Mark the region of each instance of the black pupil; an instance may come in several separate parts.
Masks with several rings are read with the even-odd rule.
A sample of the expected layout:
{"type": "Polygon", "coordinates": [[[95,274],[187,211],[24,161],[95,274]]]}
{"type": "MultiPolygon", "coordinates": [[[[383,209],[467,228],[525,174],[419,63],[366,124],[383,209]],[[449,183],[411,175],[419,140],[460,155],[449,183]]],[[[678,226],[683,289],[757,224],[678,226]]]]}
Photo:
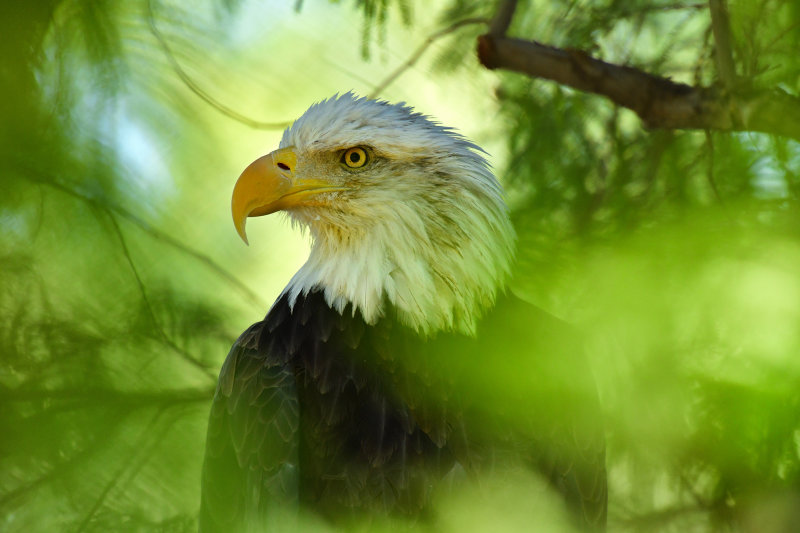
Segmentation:
{"type": "Polygon", "coordinates": [[[352,163],[358,163],[360,159],[360,154],[357,152],[351,152],[349,158],[352,163]]]}

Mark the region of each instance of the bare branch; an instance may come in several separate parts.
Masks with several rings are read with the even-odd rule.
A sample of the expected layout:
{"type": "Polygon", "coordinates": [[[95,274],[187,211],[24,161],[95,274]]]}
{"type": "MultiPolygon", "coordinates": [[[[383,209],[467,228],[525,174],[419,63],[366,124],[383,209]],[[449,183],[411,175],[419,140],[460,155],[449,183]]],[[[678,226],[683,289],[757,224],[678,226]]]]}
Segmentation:
{"type": "Polygon", "coordinates": [[[123,253],[135,279],[150,319],[153,326],[159,334],[163,343],[165,344],[186,361],[199,369],[207,376],[213,380],[216,380],[216,374],[211,371],[208,367],[181,348],[171,339],[167,335],[157,318],[149,298],[143,281],[135,265],[123,233],[118,223],[114,214],[108,209],[104,210],[110,219],[121,246],[123,253]]]}
{"type": "Polygon", "coordinates": [[[718,71],[721,83],[724,88],[729,89],[735,87],[736,78],[735,65],[733,59],[730,34],[729,19],[725,0],[709,0],[709,6],[711,17],[711,26],[715,42],[715,54],[718,71]]]}
{"type": "Polygon", "coordinates": [[[495,36],[504,36],[512,20],[517,4],[516,0],[503,0],[501,3],[495,16],[490,23],[488,34],[495,36]]]}
{"type": "MultiPolygon", "coordinates": [[[[137,442],[130,448],[128,457],[114,473],[102,489],[94,503],[76,529],[76,533],[81,533],[87,530],[89,524],[98,511],[102,506],[110,493],[118,484],[127,470],[138,460],[143,456],[145,461],[150,458],[147,453],[148,449],[145,445],[149,437],[153,436],[153,430],[166,410],[163,406],[156,413],[149,423],[142,431],[137,442]]],[[[165,430],[159,433],[157,438],[161,438],[165,435],[165,430]]]]}
{"type": "Polygon", "coordinates": [[[33,182],[49,186],[60,191],[83,201],[90,205],[105,209],[136,225],[151,237],[164,243],[200,261],[234,286],[257,306],[264,308],[268,305],[245,284],[234,275],[208,256],[188,247],[177,239],[154,227],[127,209],[104,199],[96,199],[38,172],[30,167],[28,174],[33,182]]]}
{"type": "Polygon", "coordinates": [[[186,86],[201,99],[223,114],[243,124],[255,129],[265,129],[270,130],[275,129],[282,130],[291,124],[291,121],[271,122],[258,121],[250,118],[234,110],[223,104],[211,96],[200,87],[186,72],[179,64],[167,42],[156,26],[153,9],[152,0],[148,0],[147,4],[148,8],[147,17],[148,22],[151,32],[157,39],[168,60],[176,73],[186,86]]]}
{"type": "Polygon", "coordinates": [[[580,50],[566,50],[540,44],[536,42],[504,37],[496,37],[486,34],[478,38],[478,57],[482,64],[488,69],[504,69],[551,80],[576,89],[605,96],[618,105],[634,110],[648,128],[681,129],[704,129],[724,131],[753,131],[775,134],[800,140],[800,99],[779,89],[749,94],[723,94],[711,88],[689,86],[630,67],[611,64],[597,59],[580,50]]]}
{"type": "Polygon", "coordinates": [[[488,24],[490,20],[483,18],[467,18],[458,21],[445,28],[436,31],[429,35],[423,43],[412,53],[410,57],[375,87],[368,97],[375,98],[406,71],[414,66],[428,48],[437,40],[467,25],[482,24],[488,24]]]}

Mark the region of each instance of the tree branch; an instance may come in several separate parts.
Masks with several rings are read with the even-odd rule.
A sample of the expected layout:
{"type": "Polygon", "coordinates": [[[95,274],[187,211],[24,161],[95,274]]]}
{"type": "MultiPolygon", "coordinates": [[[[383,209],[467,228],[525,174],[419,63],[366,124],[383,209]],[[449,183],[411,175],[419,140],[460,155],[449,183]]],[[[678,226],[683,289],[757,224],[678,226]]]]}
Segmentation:
{"type": "Polygon", "coordinates": [[[477,51],[480,62],[488,69],[503,69],[551,80],[576,89],[605,96],[616,104],[634,111],[648,128],[679,129],[704,129],[724,131],[754,131],[780,135],[800,140],[800,99],[778,89],[747,94],[722,94],[713,88],[695,87],[650,74],[635,68],[607,63],[579,50],[560,49],[531,41],[485,34],[479,37],[477,51]]]}
{"type": "Polygon", "coordinates": [[[157,318],[149,298],[143,281],[134,262],[123,233],[118,223],[114,214],[110,209],[106,208],[105,211],[109,218],[120,243],[122,250],[124,256],[134,277],[145,307],[153,327],[161,338],[161,341],[186,361],[202,371],[205,375],[213,380],[217,378],[216,374],[204,364],[176,344],[166,333],[157,318]]]}
{"type": "Polygon", "coordinates": [[[291,121],[275,122],[265,122],[252,119],[238,112],[223,104],[211,96],[196,83],[180,65],[174,55],[166,40],[156,26],[153,7],[152,0],[148,0],[147,5],[147,21],[151,31],[158,42],[176,74],[191,91],[201,99],[223,114],[236,121],[255,129],[277,129],[282,130],[292,123],[291,121]]]}
{"type": "Polygon", "coordinates": [[[27,176],[30,181],[53,188],[87,203],[100,209],[109,211],[135,225],[151,237],[185,254],[194,258],[205,265],[236,288],[254,304],[263,308],[267,307],[267,303],[243,282],[208,256],[199,252],[166,233],[152,226],[146,221],[120,205],[115,204],[104,198],[96,198],[79,191],[77,187],[73,188],[37,171],[32,167],[26,167],[28,171],[27,176]]]}
{"type": "MultiPolygon", "coordinates": [[[[149,438],[153,437],[153,430],[166,410],[163,406],[155,414],[147,426],[141,432],[137,441],[128,451],[127,459],[123,461],[121,466],[117,468],[109,480],[103,487],[95,501],[82,520],[76,529],[76,533],[82,533],[86,531],[92,519],[100,509],[105,502],[109,494],[118,484],[127,470],[138,460],[143,457],[145,462],[152,457],[147,453],[147,448],[145,444],[149,438]]],[[[163,438],[166,432],[165,430],[158,433],[157,439],[163,438]]],[[[167,429],[171,428],[170,424],[167,429]]]]}
{"type": "Polygon", "coordinates": [[[722,85],[725,89],[731,89],[735,86],[736,78],[735,65],[733,59],[730,35],[729,18],[726,5],[724,0],[709,0],[709,7],[711,18],[711,26],[714,37],[715,45],[715,54],[719,77],[722,85]]]}
{"type": "Polygon", "coordinates": [[[504,36],[512,20],[515,9],[517,4],[516,0],[503,0],[498,9],[498,11],[490,24],[488,34],[495,36],[504,36]]]}
{"type": "Polygon", "coordinates": [[[410,57],[391,73],[372,90],[368,96],[370,98],[375,98],[406,71],[414,66],[428,48],[437,40],[467,25],[482,24],[489,24],[488,19],[480,18],[467,18],[455,22],[452,24],[429,35],[423,43],[412,53],[410,57]]]}

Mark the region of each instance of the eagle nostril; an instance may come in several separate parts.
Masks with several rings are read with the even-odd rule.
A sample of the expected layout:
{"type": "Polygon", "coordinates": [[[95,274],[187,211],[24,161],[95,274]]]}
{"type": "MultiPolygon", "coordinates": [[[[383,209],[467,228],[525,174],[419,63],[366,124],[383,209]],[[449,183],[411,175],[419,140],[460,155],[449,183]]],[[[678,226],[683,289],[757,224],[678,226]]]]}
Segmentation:
{"type": "Polygon", "coordinates": [[[282,162],[278,162],[277,165],[280,168],[284,170],[290,170],[290,167],[284,163],[282,162]]]}

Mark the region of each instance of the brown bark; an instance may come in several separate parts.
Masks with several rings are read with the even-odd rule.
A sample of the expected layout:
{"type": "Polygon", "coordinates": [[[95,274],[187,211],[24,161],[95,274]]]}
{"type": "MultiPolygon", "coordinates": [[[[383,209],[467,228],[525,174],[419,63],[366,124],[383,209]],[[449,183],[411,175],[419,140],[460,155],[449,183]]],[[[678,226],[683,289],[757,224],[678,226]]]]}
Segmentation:
{"type": "Polygon", "coordinates": [[[647,73],[636,68],[611,64],[595,58],[580,50],[562,49],[530,41],[489,34],[478,37],[478,58],[486,68],[510,70],[531,76],[552,80],[572,88],[605,96],[618,105],[633,110],[648,128],[717,130],[722,131],[753,131],[775,134],[800,140],[800,99],[780,90],[740,94],[732,94],[713,88],[691,86],[647,73]]]}

